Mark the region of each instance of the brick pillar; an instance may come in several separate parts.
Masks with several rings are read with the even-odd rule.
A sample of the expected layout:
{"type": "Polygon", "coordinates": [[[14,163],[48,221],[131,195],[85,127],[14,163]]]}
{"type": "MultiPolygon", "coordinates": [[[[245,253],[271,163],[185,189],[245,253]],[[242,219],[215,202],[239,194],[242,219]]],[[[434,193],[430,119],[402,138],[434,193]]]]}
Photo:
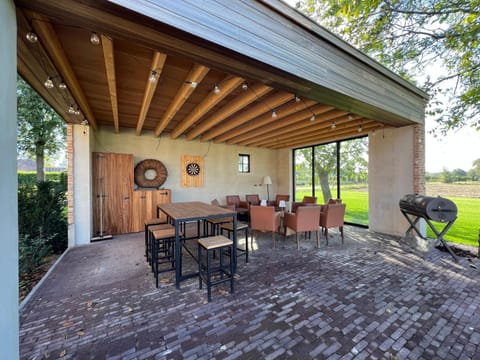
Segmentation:
{"type": "Polygon", "coordinates": [[[426,190],[425,179],[425,126],[420,124],[414,126],[414,160],[413,167],[414,165],[413,174],[414,178],[413,180],[414,192],[420,194],[425,194],[426,190]]]}
{"type": "Polygon", "coordinates": [[[74,160],[73,137],[73,124],[67,124],[67,164],[68,162],[67,169],[67,187],[68,217],[68,224],[70,225],[74,223],[74,219],[73,215],[74,209],[73,186],[73,170],[74,172],[73,166],[74,160]]]}

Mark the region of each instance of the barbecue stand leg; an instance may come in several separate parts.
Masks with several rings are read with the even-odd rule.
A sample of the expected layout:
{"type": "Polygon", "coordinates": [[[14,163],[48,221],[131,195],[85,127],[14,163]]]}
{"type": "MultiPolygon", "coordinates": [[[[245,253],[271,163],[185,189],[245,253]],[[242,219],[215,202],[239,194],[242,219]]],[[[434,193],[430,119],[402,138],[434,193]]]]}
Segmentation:
{"type": "Polygon", "coordinates": [[[412,220],[405,212],[401,211],[405,218],[406,218],[410,225],[406,232],[406,236],[410,234],[412,229],[418,234],[418,236],[425,240],[427,240],[427,238],[423,236],[417,228],[416,226],[417,222],[422,218],[418,217],[417,216],[413,222],[412,220]]]}
{"type": "Polygon", "coordinates": [[[455,222],[456,218],[451,221],[449,221],[442,231],[438,232],[431,222],[427,219],[425,219],[427,223],[430,227],[437,237],[437,238],[447,250],[450,254],[454,260],[454,261],[458,263],[458,260],[453,252],[449,246],[445,241],[443,238],[444,234],[448,231],[453,224],[455,222]]]}

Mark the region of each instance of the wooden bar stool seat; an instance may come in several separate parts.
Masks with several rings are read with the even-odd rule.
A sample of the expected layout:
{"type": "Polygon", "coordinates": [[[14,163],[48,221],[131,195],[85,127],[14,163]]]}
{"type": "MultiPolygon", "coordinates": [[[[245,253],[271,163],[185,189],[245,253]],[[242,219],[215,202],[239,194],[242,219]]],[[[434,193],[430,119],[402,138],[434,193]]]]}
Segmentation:
{"type": "MultiPolygon", "coordinates": [[[[152,264],[152,255],[151,257],[152,251],[152,231],[166,229],[174,227],[171,224],[161,223],[159,224],[155,224],[149,225],[147,229],[146,246],[146,253],[147,261],[151,266],[152,264]]],[[[153,272],[153,267],[152,270],[153,272]]]]}
{"type": "MultiPolygon", "coordinates": [[[[237,233],[240,231],[245,231],[245,244],[244,248],[239,248],[238,245],[238,240],[237,243],[237,257],[245,255],[246,261],[247,264],[248,262],[249,251],[248,240],[248,233],[249,227],[247,223],[241,222],[237,222],[237,226],[236,229],[237,233]]],[[[221,224],[220,227],[220,232],[222,236],[225,230],[226,232],[227,230],[227,235],[230,239],[234,229],[233,226],[233,222],[228,222],[230,223],[221,224]]],[[[252,248],[253,250],[253,245],[252,248]]]]}
{"type": "Polygon", "coordinates": [[[233,270],[234,260],[232,256],[233,252],[233,241],[224,236],[219,235],[205,238],[198,239],[198,253],[199,275],[199,288],[201,289],[204,282],[207,286],[208,302],[211,302],[211,290],[212,286],[218,285],[226,282],[230,282],[230,293],[234,293],[234,281],[233,270]],[[219,252],[219,257],[214,262],[213,254],[217,249],[219,252]],[[228,259],[228,264],[226,263],[225,259],[228,259]]]}
{"type": "Polygon", "coordinates": [[[158,289],[158,274],[163,272],[175,270],[175,227],[169,224],[168,227],[157,229],[152,229],[150,233],[151,234],[152,252],[152,267],[156,282],[156,286],[158,289]],[[170,264],[166,269],[159,269],[162,264],[170,264]]]}
{"type": "Polygon", "coordinates": [[[163,221],[159,218],[153,218],[149,219],[145,219],[144,222],[145,242],[145,256],[147,257],[147,261],[149,257],[148,251],[149,247],[148,239],[149,233],[149,228],[154,225],[164,224],[165,222],[163,221]]]}

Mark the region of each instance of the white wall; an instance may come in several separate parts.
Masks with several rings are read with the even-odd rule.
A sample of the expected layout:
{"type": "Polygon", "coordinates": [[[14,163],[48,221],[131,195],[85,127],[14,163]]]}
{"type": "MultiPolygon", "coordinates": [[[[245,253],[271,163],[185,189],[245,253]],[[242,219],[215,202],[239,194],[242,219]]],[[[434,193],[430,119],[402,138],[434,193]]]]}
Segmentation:
{"type": "Polygon", "coordinates": [[[13,1],[8,0],[0,2],[0,62],[0,97],[2,108],[0,112],[0,150],[1,154],[0,159],[1,178],[0,183],[0,227],[2,231],[0,238],[0,282],[2,289],[0,297],[0,359],[19,359],[18,281],[18,217],[17,194],[16,133],[16,78],[17,74],[16,67],[16,15],[13,1]]]}
{"type": "Polygon", "coordinates": [[[92,162],[91,150],[92,146],[91,129],[82,125],[73,125],[73,132],[72,136],[73,148],[73,201],[74,205],[73,216],[73,224],[69,224],[69,247],[89,243],[92,235],[93,220],[92,203],[92,183],[91,178],[92,170],[91,166],[92,162]]]}
{"type": "Polygon", "coordinates": [[[402,196],[409,193],[414,193],[414,126],[409,126],[395,129],[385,129],[385,131],[377,131],[375,136],[369,135],[369,228],[374,231],[403,236],[409,225],[399,210],[399,201],[402,196]]]}
{"type": "Polygon", "coordinates": [[[195,200],[209,202],[216,198],[223,204],[227,194],[239,194],[243,200],[245,194],[259,194],[261,198],[267,198],[266,186],[260,186],[263,176],[270,175],[273,183],[269,189],[270,199],[274,198],[278,188],[284,193],[289,187],[286,182],[291,180],[291,176],[282,172],[290,169],[285,155],[288,151],[281,151],[221,144],[215,144],[211,142],[189,141],[178,139],[173,140],[166,136],[155,138],[151,132],[143,132],[141,136],[136,136],[135,131],[122,129],[119,134],[115,134],[111,127],[98,129],[93,135],[95,152],[133,153],[135,165],[142,160],[149,158],[160,160],[167,167],[168,177],[162,188],[172,189],[172,202],[195,200]],[[181,187],[181,155],[199,155],[204,156],[204,186],[200,188],[187,188],[181,187]],[[245,174],[238,173],[238,157],[240,153],[250,154],[251,166],[251,173],[245,174]],[[278,166],[280,162],[285,165],[278,166]]]}

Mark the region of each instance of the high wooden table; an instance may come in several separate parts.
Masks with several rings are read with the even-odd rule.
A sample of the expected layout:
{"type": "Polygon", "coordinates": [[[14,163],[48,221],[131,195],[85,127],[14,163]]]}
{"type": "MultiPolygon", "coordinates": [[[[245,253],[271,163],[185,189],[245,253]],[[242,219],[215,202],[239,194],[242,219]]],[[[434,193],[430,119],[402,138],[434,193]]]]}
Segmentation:
{"type": "MultiPolygon", "coordinates": [[[[232,217],[233,229],[237,228],[237,214],[235,210],[227,209],[201,202],[178,202],[176,203],[166,203],[157,205],[157,218],[162,213],[166,215],[169,220],[175,227],[175,273],[176,288],[180,290],[180,282],[184,280],[198,275],[198,272],[187,274],[182,274],[182,240],[179,235],[180,233],[180,225],[185,222],[194,221],[205,220],[222,217],[232,217]]],[[[236,272],[237,256],[236,257],[237,245],[237,233],[233,230],[233,249],[232,260],[234,264],[234,272],[236,272]]]]}

